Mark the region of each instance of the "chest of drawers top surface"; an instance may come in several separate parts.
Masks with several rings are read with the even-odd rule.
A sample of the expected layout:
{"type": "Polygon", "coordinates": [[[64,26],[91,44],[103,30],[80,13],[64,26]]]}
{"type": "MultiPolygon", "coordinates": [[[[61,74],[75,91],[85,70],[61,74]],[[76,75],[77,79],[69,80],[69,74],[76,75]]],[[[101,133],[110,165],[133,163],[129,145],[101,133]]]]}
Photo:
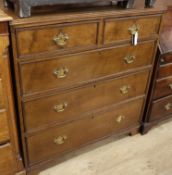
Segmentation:
{"type": "Polygon", "coordinates": [[[119,18],[118,17],[142,15],[147,15],[154,14],[163,13],[166,11],[166,7],[160,6],[156,6],[153,8],[139,8],[127,9],[123,10],[121,9],[105,8],[101,10],[97,10],[95,7],[93,10],[80,10],[68,12],[60,12],[48,14],[44,13],[43,15],[33,15],[32,17],[26,18],[20,18],[15,15],[14,12],[9,9],[3,8],[2,5],[0,5],[4,12],[11,16],[13,19],[11,25],[14,25],[19,27],[26,26],[32,26],[40,24],[50,24],[58,21],[58,23],[65,22],[70,22],[84,20],[89,20],[98,18],[115,17],[119,18]]]}

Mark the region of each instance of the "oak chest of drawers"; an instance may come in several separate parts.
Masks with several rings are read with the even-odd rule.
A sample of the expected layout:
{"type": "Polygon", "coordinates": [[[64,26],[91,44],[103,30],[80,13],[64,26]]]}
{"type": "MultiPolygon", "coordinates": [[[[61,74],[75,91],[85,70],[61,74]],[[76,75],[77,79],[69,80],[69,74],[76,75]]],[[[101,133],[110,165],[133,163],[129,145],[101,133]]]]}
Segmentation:
{"type": "Polygon", "coordinates": [[[44,16],[42,21],[41,16],[24,19],[16,19],[11,24],[15,71],[18,97],[18,103],[20,114],[21,133],[24,151],[25,162],[28,173],[35,174],[46,167],[46,165],[61,157],[65,154],[72,151],[108,136],[115,134],[133,133],[139,130],[151,77],[157,45],[159,31],[163,10],[154,8],[155,9],[129,10],[123,10],[117,11],[111,10],[87,12],[79,12],[44,16]],[[139,43],[135,46],[131,44],[132,34],[131,29],[139,33],[139,43]]]}
{"type": "Polygon", "coordinates": [[[14,107],[13,96],[13,92],[11,78],[10,61],[8,49],[9,45],[8,24],[12,19],[0,10],[0,174],[3,175],[11,175],[26,174],[23,170],[23,165],[20,153],[18,139],[16,123],[16,119],[14,107]]]}
{"type": "Polygon", "coordinates": [[[154,74],[152,78],[152,82],[149,94],[149,99],[147,103],[147,111],[145,111],[145,116],[143,129],[143,133],[145,133],[154,125],[158,123],[167,119],[171,118],[172,114],[172,40],[170,36],[172,35],[172,22],[171,24],[172,16],[172,8],[170,5],[167,12],[164,16],[161,30],[160,37],[159,47],[157,55],[157,62],[155,66],[154,74]]]}

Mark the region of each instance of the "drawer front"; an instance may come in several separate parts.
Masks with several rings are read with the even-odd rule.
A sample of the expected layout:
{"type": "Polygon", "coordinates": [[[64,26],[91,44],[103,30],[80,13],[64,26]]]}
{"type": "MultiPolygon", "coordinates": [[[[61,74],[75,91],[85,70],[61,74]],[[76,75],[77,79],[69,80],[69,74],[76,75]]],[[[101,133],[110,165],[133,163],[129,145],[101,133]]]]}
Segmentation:
{"type": "Polygon", "coordinates": [[[171,95],[172,93],[172,77],[168,77],[170,78],[167,78],[160,80],[157,81],[156,84],[154,96],[154,100],[155,99],[169,95],[171,95]]]}
{"type": "Polygon", "coordinates": [[[153,120],[160,119],[168,115],[171,115],[172,113],[172,96],[168,96],[154,102],[153,105],[151,112],[151,115],[150,120],[153,120]]]}
{"type": "Polygon", "coordinates": [[[4,95],[2,82],[2,79],[0,79],[0,109],[4,108],[4,103],[5,105],[4,100],[5,102],[4,95]]]}
{"type": "Polygon", "coordinates": [[[160,25],[160,19],[162,19],[158,16],[149,16],[151,17],[141,18],[134,18],[122,19],[120,18],[115,20],[111,20],[111,19],[106,21],[105,24],[104,39],[104,43],[106,44],[119,41],[126,40],[131,40],[131,36],[132,36],[130,29],[134,29],[138,30],[139,38],[147,38],[152,36],[150,35],[153,35],[158,34],[160,25]]]}
{"type": "Polygon", "coordinates": [[[172,63],[172,54],[168,54],[163,56],[162,56],[160,61],[161,65],[165,64],[172,63]]]}
{"type": "Polygon", "coordinates": [[[54,60],[38,62],[34,63],[24,64],[21,65],[21,75],[23,91],[24,94],[30,94],[48,90],[53,89],[58,89],[67,87],[71,86],[75,86],[85,82],[92,81],[96,79],[127,71],[133,71],[134,68],[137,68],[152,64],[153,55],[155,50],[155,42],[151,41],[152,42],[146,42],[139,45],[135,47],[129,46],[111,49],[105,50],[103,51],[77,55],[64,58],[59,58],[54,60]]]}
{"type": "Polygon", "coordinates": [[[49,129],[27,139],[28,154],[30,163],[35,163],[42,160],[49,158],[54,155],[61,156],[65,152],[70,151],[95,140],[101,138],[114,132],[119,132],[124,129],[135,126],[139,125],[140,116],[143,103],[142,99],[136,100],[126,104],[116,107],[112,108],[109,112],[99,114],[86,117],[80,120],[78,120],[67,125],[64,125],[60,127],[54,128],[49,129]]]}
{"type": "Polygon", "coordinates": [[[95,46],[97,43],[97,39],[98,23],[94,22],[96,23],[79,24],[75,25],[58,25],[46,26],[38,28],[39,27],[33,28],[29,28],[22,30],[17,30],[17,34],[18,52],[19,56],[23,56],[25,55],[42,53],[56,51],[63,51],[67,49],[70,49],[88,47],[95,46]]]}
{"type": "Polygon", "coordinates": [[[88,86],[84,88],[63,94],[47,97],[43,99],[39,99],[32,101],[24,103],[24,109],[25,125],[27,130],[39,127],[43,125],[52,123],[57,122],[63,122],[75,119],[86,113],[91,111],[97,109],[117,103],[137,96],[144,95],[146,90],[149,73],[150,72],[146,71],[139,73],[122,78],[117,79],[108,81],[104,81],[104,82],[88,86]]]}
{"type": "Polygon", "coordinates": [[[3,112],[1,109],[0,114],[0,143],[3,142],[10,140],[9,139],[9,133],[8,124],[6,111],[3,110],[3,112]]]}
{"type": "Polygon", "coordinates": [[[160,66],[160,69],[158,73],[158,78],[162,78],[172,76],[172,64],[168,64],[160,66]]]}
{"type": "Polygon", "coordinates": [[[14,172],[14,167],[13,163],[14,161],[12,156],[12,152],[11,145],[9,144],[5,144],[7,145],[0,146],[0,174],[3,175],[12,175],[16,174],[14,172]]]}

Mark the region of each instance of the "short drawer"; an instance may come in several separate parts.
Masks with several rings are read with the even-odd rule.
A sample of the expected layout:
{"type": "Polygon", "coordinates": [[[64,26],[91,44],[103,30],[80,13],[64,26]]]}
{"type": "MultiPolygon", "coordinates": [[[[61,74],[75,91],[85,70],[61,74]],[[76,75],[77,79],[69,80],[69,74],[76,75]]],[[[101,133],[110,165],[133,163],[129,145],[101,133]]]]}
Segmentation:
{"type": "Polygon", "coordinates": [[[158,16],[151,16],[147,17],[141,17],[127,18],[121,19],[123,18],[114,19],[110,19],[106,20],[105,24],[104,39],[104,43],[106,44],[120,41],[127,40],[131,40],[131,35],[132,37],[131,30],[129,29],[137,30],[139,35],[139,38],[147,38],[152,36],[153,35],[158,34],[160,26],[160,19],[162,19],[158,16]]]}
{"type": "Polygon", "coordinates": [[[2,146],[0,146],[0,174],[3,175],[13,175],[15,174],[14,169],[14,159],[13,159],[11,146],[10,144],[6,144],[2,146]]]}
{"type": "Polygon", "coordinates": [[[86,113],[99,108],[106,107],[113,104],[135,97],[140,96],[145,94],[149,75],[149,71],[144,71],[139,73],[133,74],[122,78],[111,80],[101,82],[96,84],[90,85],[84,88],[62,94],[37,99],[33,101],[29,101],[23,104],[24,114],[24,118],[26,130],[30,130],[34,128],[40,127],[46,124],[48,124],[69,121],[77,118],[86,113]]]}
{"type": "Polygon", "coordinates": [[[19,29],[18,28],[16,36],[17,38],[17,43],[18,53],[19,57],[23,57],[26,55],[39,54],[47,52],[63,51],[67,49],[71,49],[95,46],[97,43],[97,38],[98,24],[97,22],[94,22],[90,23],[69,24],[55,25],[54,25],[38,27],[19,29]]]}
{"type": "Polygon", "coordinates": [[[168,64],[168,63],[172,63],[172,54],[168,53],[170,54],[168,54],[161,56],[160,60],[161,59],[160,61],[161,65],[168,64]]]}
{"type": "Polygon", "coordinates": [[[155,99],[169,95],[171,95],[172,93],[172,76],[164,79],[157,80],[155,88],[154,96],[154,100],[155,99]]]}
{"type": "Polygon", "coordinates": [[[119,74],[125,72],[132,71],[136,68],[147,66],[152,64],[153,57],[155,49],[155,41],[146,42],[142,43],[135,47],[129,46],[122,47],[110,49],[106,49],[106,50],[88,53],[65,57],[47,61],[34,62],[27,64],[22,64],[20,65],[22,84],[23,94],[30,94],[45,91],[52,89],[59,89],[68,87],[73,86],[77,86],[86,82],[92,81],[96,79],[114,75],[115,74],[119,74]]]}
{"type": "Polygon", "coordinates": [[[5,110],[0,110],[0,143],[3,142],[10,140],[9,139],[9,131],[8,126],[7,115],[5,110]]]}
{"type": "Polygon", "coordinates": [[[167,77],[172,76],[172,63],[170,64],[162,65],[161,64],[160,69],[158,73],[158,78],[163,78],[167,77]]]}
{"type": "Polygon", "coordinates": [[[27,143],[29,162],[31,164],[35,163],[42,160],[46,160],[54,155],[59,156],[59,157],[66,152],[68,152],[101,138],[109,135],[113,133],[117,133],[124,129],[128,129],[132,127],[136,127],[139,126],[139,122],[140,120],[143,103],[143,99],[139,99],[119,106],[114,107],[107,112],[92,115],[68,124],[58,127],[56,127],[46,130],[28,138],[27,139],[27,143]]]}
{"type": "Polygon", "coordinates": [[[0,77],[0,109],[4,108],[4,103],[5,105],[4,100],[5,102],[4,95],[2,82],[2,79],[0,77]]]}
{"type": "Polygon", "coordinates": [[[154,120],[163,118],[164,117],[172,114],[172,94],[171,96],[165,97],[159,100],[154,101],[153,104],[151,112],[151,115],[150,120],[154,120]]]}

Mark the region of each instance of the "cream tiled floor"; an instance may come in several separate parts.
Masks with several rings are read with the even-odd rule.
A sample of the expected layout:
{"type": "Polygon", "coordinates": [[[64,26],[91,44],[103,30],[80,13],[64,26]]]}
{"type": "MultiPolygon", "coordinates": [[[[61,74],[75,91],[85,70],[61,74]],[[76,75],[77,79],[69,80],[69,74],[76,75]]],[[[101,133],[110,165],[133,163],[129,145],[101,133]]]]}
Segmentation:
{"type": "Polygon", "coordinates": [[[138,135],[131,137],[127,136],[117,139],[112,137],[103,141],[102,141],[76,152],[74,157],[70,158],[66,161],[43,172],[39,175],[172,175],[172,120],[152,129],[147,135],[142,136],[138,135]]]}

